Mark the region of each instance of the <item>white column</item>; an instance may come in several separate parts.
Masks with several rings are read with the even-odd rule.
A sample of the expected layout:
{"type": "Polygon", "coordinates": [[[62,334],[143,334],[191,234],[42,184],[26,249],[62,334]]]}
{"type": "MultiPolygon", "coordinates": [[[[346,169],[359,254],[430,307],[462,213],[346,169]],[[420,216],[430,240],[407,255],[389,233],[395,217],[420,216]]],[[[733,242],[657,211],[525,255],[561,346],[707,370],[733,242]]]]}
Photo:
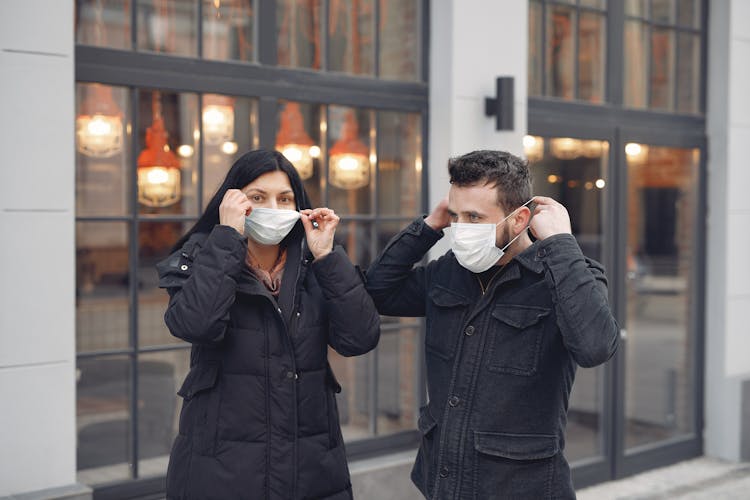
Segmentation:
{"type": "Polygon", "coordinates": [[[750,19],[750,2],[743,0],[720,0],[710,2],[709,25],[707,128],[709,143],[708,170],[708,200],[707,307],[706,311],[705,450],[708,455],[735,461],[743,458],[740,443],[741,432],[750,433],[750,423],[742,419],[742,381],[750,381],[750,331],[746,313],[750,308],[750,274],[748,270],[747,251],[750,246],[750,209],[746,202],[750,176],[747,159],[747,146],[750,142],[750,96],[747,91],[750,74],[750,29],[745,20],[750,19]]]}
{"type": "MultiPolygon", "coordinates": [[[[527,102],[528,2],[516,0],[433,0],[430,5],[431,24],[430,29],[430,75],[429,200],[431,208],[446,195],[449,187],[447,165],[448,158],[479,149],[496,149],[509,151],[518,155],[523,154],[522,139],[527,129],[527,102]],[[502,76],[514,77],[514,129],[507,131],[495,131],[495,117],[485,117],[485,97],[495,97],[495,79],[502,76]]],[[[434,248],[434,253],[442,254],[445,248],[441,245],[434,248]]]]}
{"type": "Polygon", "coordinates": [[[69,487],[76,479],[75,387],[74,216],[74,2],[54,0],[26,0],[21,2],[1,1],[0,6],[0,163],[0,261],[2,268],[0,283],[0,443],[0,496],[69,487]]]}

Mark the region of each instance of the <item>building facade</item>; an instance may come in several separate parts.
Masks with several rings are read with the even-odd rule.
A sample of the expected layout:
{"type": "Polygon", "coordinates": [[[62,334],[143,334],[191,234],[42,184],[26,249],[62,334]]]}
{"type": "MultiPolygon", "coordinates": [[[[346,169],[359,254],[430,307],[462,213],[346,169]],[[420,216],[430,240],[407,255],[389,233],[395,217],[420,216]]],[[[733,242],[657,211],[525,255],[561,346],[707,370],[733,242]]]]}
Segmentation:
{"type": "MultiPolygon", "coordinates": [[[[730,460],[750,460],[750,334],[740,313],[750,305],[750,275],[740,263],[750,221],[740,190],[750,179],[739,152],[750,132],[750,101],[743,90],[750,75],[749,6],[740,0],[433,0],[279,0],[80,0],[76,2],[34,1],[0,3],[0,139],[4,150],[0,203],[4,239],[0,326],[0,393],[4,400],[0,496],[23,493],[104,498],[143,498],[163,492],[166,463],[180,408],[175,392],[187,370],[188,346],[171,338],[161,319],[168,297],[158,288],[154,266],[198,217],[233,160],[248,149],[264,147],[281,149],[298,169],[315,205],[331,206],[343,218],[337,236],[354,262],[365,268],[395,232],[448,193],[447,158],[476,149],[507,149],[529,158],[536,193],[555,197],[568,207],[575,235],[586,254],[605,263],[610,281],[610,299],[622,331],[621,349],[607,365],[579,372],[570,403],[567,452],[578,488],[706,453],[730,460]]],[[[414,421],[425,398],[421,351],[422,323],[410,318],[383,318],[382,340],[375,352],[351,360],[331,354],[331,362],[344,387],[339,404],[357,498],[419,498],[407,475],[420,437],[414,421]]],[[[432,256],[447,249],[441,241],[432,256]]]]}

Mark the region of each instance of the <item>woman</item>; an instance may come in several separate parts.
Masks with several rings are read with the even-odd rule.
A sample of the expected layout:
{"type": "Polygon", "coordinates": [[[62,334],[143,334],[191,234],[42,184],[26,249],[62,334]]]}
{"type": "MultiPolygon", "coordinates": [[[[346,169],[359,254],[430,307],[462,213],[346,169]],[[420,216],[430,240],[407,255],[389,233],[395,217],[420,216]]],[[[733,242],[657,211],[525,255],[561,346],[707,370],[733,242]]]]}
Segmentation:
{"type": "Polygon", "coordinates": [[[346,357],[365,353],[374,348],[379,338],[379,317],[358,273],[341,248],[333,248],[333,236],[340,218],[328,208],[311,209],[299,176],[290,162],[278,152],[259,150],[246,153],[232,167],[196,225],[178,242],[172,255],[158,264],[161,285],[171,296],[164,320],[173,335],[192,343],[191,368],[178,394],[184,399],[178,434],[172,449],[167,476],[167,497],[177,499],[350,499],[352,495],[334,393],[341,391],[327,362],[327,345],[346,357]]]}

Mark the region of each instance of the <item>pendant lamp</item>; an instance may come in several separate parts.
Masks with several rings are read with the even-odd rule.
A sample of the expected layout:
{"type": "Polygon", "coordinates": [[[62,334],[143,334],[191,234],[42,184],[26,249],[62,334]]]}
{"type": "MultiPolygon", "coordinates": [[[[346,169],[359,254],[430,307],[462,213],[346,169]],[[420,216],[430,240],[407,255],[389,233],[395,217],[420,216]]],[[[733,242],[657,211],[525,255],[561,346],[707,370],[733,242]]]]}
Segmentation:
{"type": "Polygon", "coordinates": [[[304,180],[309,179],[313,173],[313,155],[315,143],[306,132],[304,125],[299,103],[295,102],[287,102],[283,111],[280,117],[280,127],[276,137],[276,149],[282,153],[294,166],[298,172],[301,179],[304,180]]]}
{"type": "Polygon", "coordinates": [[[369,148],[358,139],[358,124],[354,112],[350,110],[346,114],[339,140],[330,148],[329,179],[331,184],[342,189],[358,189],[365,186],[369,183],[370,173],[369,148]]]}
{"type": "Polygon", "coordinates": [[[205,94],[203,98],[203,109],[202,113],[204,142],[208,145],[219,145],[232,140],[234,135],[234,99],[228,96],[213,94],[205,94]]]}
{"type": "Polygon", "coordinates": [[[171,151],[167,143],[168,133],[165,128],[161,110],[161,93],[154,90],[152,97],[152,125],[146,130],[146,148],[142,150],[137,160],[138,198],[139,203],[149,207],[166,207],[178,202],[180,198],[180,164],[178,159],[171,151]]]}
{"type": "Polygon", "coordinates": [[[123,143],[123,127],[122,123],[123,113],[113,99],[111,87],[98,84],[93,84],[85,90],[89,91],[81,104],[80,113],[76,119],[76,126],[77,150],[87,156],[97,158],[106,158],[114,156],[122,151],[123,143]]]}

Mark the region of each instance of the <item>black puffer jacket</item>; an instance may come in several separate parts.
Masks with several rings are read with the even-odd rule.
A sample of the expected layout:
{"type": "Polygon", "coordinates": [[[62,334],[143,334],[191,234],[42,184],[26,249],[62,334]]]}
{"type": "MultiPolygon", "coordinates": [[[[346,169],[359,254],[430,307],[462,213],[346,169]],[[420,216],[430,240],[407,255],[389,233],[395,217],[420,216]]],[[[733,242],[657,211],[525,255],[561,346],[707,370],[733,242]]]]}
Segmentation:
{"type": "Polygon", "coordinates": [[[184,399],[178,434],[171,453],[167,477],[167,497],[175,499],[350,499],[351,487],[334,394],[341,390],[327,362],[327,345],[346,356],[363,354],[375,347],[379,337],[379,317],[363,285],[363,279],[341,248],[314,262],[306,247],[300,222],[290,236],[280,296],[276,300],[254,276],[245,263],[247,240],[231,227],[216,225],[210,234],[194,234],[183,247],[159,264],[160,286],[168,289],[171,299],[164,318],[172,334],[193,344],[190,371],[178,394],[184,399]]]}

